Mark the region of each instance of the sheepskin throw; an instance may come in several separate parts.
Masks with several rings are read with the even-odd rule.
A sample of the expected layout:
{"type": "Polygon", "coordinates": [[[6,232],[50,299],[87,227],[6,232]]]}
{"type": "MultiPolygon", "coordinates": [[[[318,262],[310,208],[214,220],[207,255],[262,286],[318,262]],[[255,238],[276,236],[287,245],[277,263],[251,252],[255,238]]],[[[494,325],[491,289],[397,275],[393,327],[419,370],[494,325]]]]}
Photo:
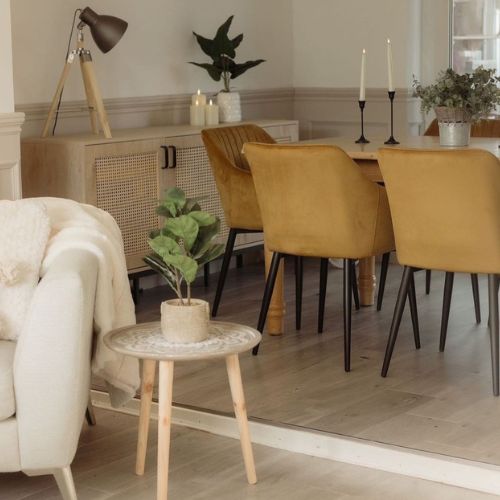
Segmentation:
{"type": "Polygon", "coordinates": [[[20,200],[16,201],[0,200],[0,339],[9,340],[16,340],[20,334],[27,311],[39,279],[40,266],[44,255],[50,231],[50,223],[45,206],[42,202],[35,200],[20,200]]]}

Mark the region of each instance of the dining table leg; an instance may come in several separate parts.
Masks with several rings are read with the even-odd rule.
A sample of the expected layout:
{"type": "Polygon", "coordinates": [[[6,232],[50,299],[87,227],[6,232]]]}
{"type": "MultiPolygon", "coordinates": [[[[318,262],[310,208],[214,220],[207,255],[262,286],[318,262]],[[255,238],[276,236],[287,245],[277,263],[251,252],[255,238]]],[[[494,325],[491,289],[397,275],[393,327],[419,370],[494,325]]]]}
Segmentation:
{"type": "MultiPolygon", "coordinates": [[[[267,330],[270,335],[282,335],[284,332],[285,304],[284,299],[284,259],[281,259],[274,289],[267,317],[267,330]]],[[[273,252],[269,251],[265,245],[264,247],[266,276],[268,274],[271,263],[273,252]]]]}
{"type": "Polygon", "coordinates": [[[362,306],[372,306],[375,302],[375,289],[376,285],[375,264],[375,257],[367,257],[369,258],[360,259],[359,263],[358,282],[358,286],[360,298],[360,302],[362,306]]]}

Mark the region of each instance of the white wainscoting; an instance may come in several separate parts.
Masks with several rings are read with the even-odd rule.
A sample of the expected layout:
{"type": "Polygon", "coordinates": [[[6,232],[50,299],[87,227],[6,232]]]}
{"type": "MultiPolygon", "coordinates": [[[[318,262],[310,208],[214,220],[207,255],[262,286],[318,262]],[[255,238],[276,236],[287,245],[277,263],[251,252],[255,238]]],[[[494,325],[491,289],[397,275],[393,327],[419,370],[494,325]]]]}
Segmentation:
{"type": "MultiPolygon", "coordinates": [[[[300,123],[300,134],[303,139],[337,136],[359,137],[360,123],[358,103],[358,88],[290,88],[241,91],[243,114],[245,120],[268,118],[298,119],[300,123]]],[[[190,95],[174,95],[170,96],[137,97],[104,100],[112,128],[131,128],[169,124],[176,125],[188,122],[190,95]]],[[[365,111],[365,129],[367,137],[387,138],[389,134],[389,102],[386,89],[366,89],[367,101],[365,111]]],[[[417,99],[413,98],[407,89],[397,89],[395,103],[395,137],[421,132],[423,122],[417,99]]],[[[85,101],[62,102],[57,133],[75,133],[89,130],[89,120],[85,101]]],[[[34,136],[40,134],[49,108],[49,103],[20,105],[15,108],[26,114],[26,122],[23,128],[23,136],[34,136]]]]}
{"type": "MultiPolygon", "coordinates": [[[[360,136],[360,113],[358,103],[358,89],[352,88],[307,88],[295,88],[294,105],[294,119],[299,120],[301,138],[306,139],[341,136],[353,137],[353,141],[360,136]]],[[[383,89],[366,89],[365,123],[365,135],[368,139],[373,138],[388,138],[390,130],[390,107],[387,90],[383,89]]],[[[406,89],[397,89],[394,103],[395,137],[409,135],[418,135],[421,131],[423,119],[419,110],[418,100],[406,89]]]]}
{"type": "MultiPolygon", "coordinates": [[[[191,95],[173,95],[111,99],[104,100],[111,128],[135,128],[159,125],[177,125],[189,122],[189,106],[191,102],[191,95]]],[[[248,91],[241,91],[243,118],[247,120],[267,118],[292,119],[294,91],[291,87],[248,91]]],[[[59,114],[59,119],[57,127],[57,134],[79,133],[91,129],[85,100],[68,102],[63,101],[59,114]]],[[[16,110],[26,113],[26,122],[23,128],[23,137],[40,135],[51,103],[16,105],[16,110]]]]}
{"type": "Polygon", "coordinates": [[[20,160],[20,143],[21,127],[24,121],[24,113],[0,113],[0,199],[19,199],[22,195],[21,185],[20,160]]]}

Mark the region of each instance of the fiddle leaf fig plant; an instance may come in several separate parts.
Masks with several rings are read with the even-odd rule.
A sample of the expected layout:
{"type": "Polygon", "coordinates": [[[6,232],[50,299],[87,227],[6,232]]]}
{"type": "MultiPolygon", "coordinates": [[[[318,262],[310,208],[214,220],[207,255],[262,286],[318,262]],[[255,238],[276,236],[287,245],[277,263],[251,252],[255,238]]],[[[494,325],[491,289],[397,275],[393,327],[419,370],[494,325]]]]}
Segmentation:
{"type": "Polygon", "coordinates": [[[189,63],[207,70],[211,78],[216,81],[223,80],[224,86],[223,92],[230,92],[230,81],[240,76],[250,69],[266,61],[261,59],[247,61],[243,63],[235,63],[236,51],[245,36],[241,34],[231,39],[229,37],[229,30],[234,16],[230,16],[218,29],[214,38],[210,39],[204,37],[194,32],[193,33],[202,51],[212,59],[212,63],[201,63],[191,62],[189,63]]]}
{"type": "Polygon", "coordinates": [[[219,257],[224,252],[224,245],[213,243],[220,230],[220,219],[202,210],[198,198],[187,198],[184,192],[177,188],[172,188],[166,191],[165,196],[157,208],[157,213],[165,219],[162,229],[151,232],[148,243],[153,252],[143,260],[155,271],[161,275],[176,294],[181,305],[191,305],[191,285],[197,275],[199,267],[219,257]],[[183,283],[186,284],[186,301],[183,293],[183,283]]]}

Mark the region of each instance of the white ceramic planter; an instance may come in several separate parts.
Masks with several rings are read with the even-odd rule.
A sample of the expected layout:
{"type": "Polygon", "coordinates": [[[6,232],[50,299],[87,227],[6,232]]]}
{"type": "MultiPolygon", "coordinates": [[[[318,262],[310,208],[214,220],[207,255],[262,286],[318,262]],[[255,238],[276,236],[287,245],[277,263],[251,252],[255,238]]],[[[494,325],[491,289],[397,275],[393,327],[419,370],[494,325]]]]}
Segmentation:
{"type": "Polygon", "coordinates": [[[174,343],[191,343],[205,341],[209,335],[209,305],[206,301],[195,299],[191,299],[191,305],[180,305],[178,298],[162,302],[161,307],[161,326],[162,332],[168,341],[174,343]]]}
{"type": "Polygon", "coordinates": [[[226,123],[239,122],[242,120],[240,96],[238,92],[220,92],[217,97],[217,103],[219,107],[220,121],[222,123],[226,123]]]}

